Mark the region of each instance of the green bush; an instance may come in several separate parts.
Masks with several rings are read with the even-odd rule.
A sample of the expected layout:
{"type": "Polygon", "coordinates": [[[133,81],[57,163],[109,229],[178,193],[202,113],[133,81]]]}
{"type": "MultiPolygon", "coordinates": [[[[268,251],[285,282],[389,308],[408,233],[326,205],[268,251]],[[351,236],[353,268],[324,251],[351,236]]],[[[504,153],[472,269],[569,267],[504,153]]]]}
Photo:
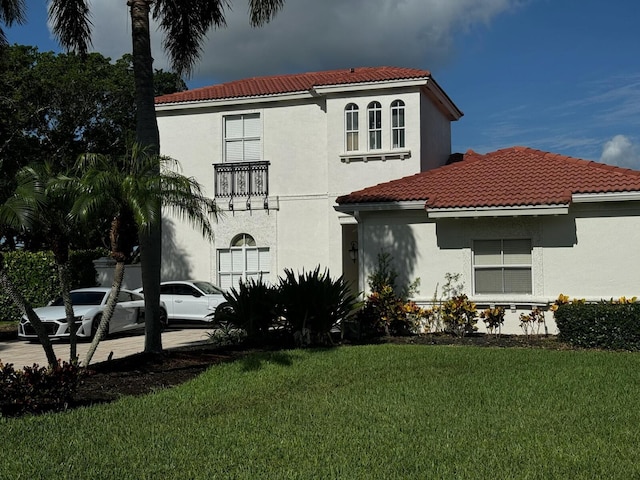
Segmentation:
{"type": "Polygon", "coordinates": [[[418,293],[419,278],[405,287],[397,287],[396,282],[398,275],[391,265],[391,254],[382,251],[378,256],[378,265],[368,278],[370,293],[366,298],[363,307],[358,313],[351,332],[356,339],[360,340],[372,337],[390,335],[394,336],[407,335],[414,333],[418,330],[420,322],[426,319],[428,315],[427,311],[419,307],[408,298],[418,293]]]}
{"type": "Polygon", "coordinates": [[[63,410],[73,398],[77,386],[80,373],[80,369],[77,364],[64,362],[53,368],[40,367],[36,364],[30,367],[26,366],[21,370],[15,370],[12,363],[5,365],[0,362],[0,416],[17,416],[29,413],[38,413],[63,410]]]}
{"type": "Polygon", "coordinates": [[[590,303],[576,302],[560,304],[554,314],[556,323],[559,331],[558,339],[578,347],[629,350],[636,351],[640,350],[640,303],[622,303],[611,301],[607,302],[603,301],[598,303],[590,303]]]}
{"type": "Polygon", "coordinates": [[[285,268],[285,277],[280,279],[279,290],[279,301],[287,329],[293,334],[295,343],[301,346],[330,343],[330,331],[342,321],[347,320],[353,314],[357,304],[357,299],[350,291],[348,284],[343,277],[333,280],[327,269],[321,274],[319,265],[311,272],[304,272],[297,275],[291,270],[285,268]]]}
{"type": "Polygon", "coordinates": [[[248,338],[253,341],[267,335],[272,327],[274,327],[278,318],[278,312],[277,289],[266,284],[261,279],[257,280],[251,279],[246,282],[240,281],[238,289],[234,288],[229,289],[224,295],[226,302],[217,307],[215,314],[215,322],[219,325],[223,325],[225,329],[232,328],[244,330],[248,338]]]}
{"type": "MultiPolygon", "coordinates": [[[[42,306],[61,294],[57,270],[52,252],[37,252],[15,251],[4,253],[5,267],[9,277],[28,303],[34,307],[42,306]]],[[[74,251],[70,253],[70,268],[72,288],[96,286],[96,273],[92,260],[102,257],[106,253],[101,249],[94,250],[74,251]]],[[[21,317],[21,313],[4,291],[0,290],[0,321],[16,321],[21,317]]]]}

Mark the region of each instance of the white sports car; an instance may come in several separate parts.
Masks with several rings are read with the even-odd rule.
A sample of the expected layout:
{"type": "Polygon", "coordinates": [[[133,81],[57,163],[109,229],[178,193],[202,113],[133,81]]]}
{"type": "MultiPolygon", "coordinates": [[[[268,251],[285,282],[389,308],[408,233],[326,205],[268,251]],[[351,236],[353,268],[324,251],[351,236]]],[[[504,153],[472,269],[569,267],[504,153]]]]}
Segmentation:
{"type": "MultiPolygon", "coordinates": [[[[77,335],[81,338],[92,338],[97,330],[111,289],[107,287],[94,287],[74,290],[70,292],[77,328],[77,335]]],[[[140,329],[144,329],[144,299],[142,295],[128,290],[122,289],[119,294],[114,312],[108,326],[107,334],[140,329]]],[[[42,321],[50,338],[68,338],[69,334],[64,305],[62,298],[58,298],[45,307],[35,308],[35,312],[42,321]]],[[[33,340],[38,338],[35,330],[25,315],[18,325],[18,337],[27,340],[33,340]]],[[[166,325],[166,309],[162,303],[161,308],[161,321],[166,325]]]]}
{"type": "MultiPolygon", "coordinates": [[[[160,286],[160,299],[165,304],[168,314],[168,319],[169,323],[177,321],[212,322],[215,311],[218,305],[225,301],[223,291],[216,286],[206,281],[184,280],[162,282],[160,286]]],[[[138,289],[137,292],[143,293],[142,289],[138,289]]]]}

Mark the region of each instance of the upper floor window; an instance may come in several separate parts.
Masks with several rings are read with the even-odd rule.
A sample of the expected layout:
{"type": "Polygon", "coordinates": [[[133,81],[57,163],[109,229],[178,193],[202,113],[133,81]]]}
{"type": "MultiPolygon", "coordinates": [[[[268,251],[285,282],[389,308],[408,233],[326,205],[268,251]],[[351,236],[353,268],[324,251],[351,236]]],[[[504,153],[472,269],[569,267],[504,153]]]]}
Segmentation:
{"type": "Polygon", "coordinates": [[[248,162],[261,160],[261,125],[259,113],[247,114],[224,116],[224,160],[227,162],[248,162]]]}
{"type": "Polygon", "coordinates": [[[357,151],[359,148],[359,110],[357,105],[350,103],[345,107],[345,121],[346,143],[346,151],[357,151]]]}
{"type": "Polygon", "coordinates": [[[369,144],[369,150],[382,149],[382,111],[381,104],[375,100],[368,105],[368,122],[369,144]]]}
{"type": "Polygon", "coordinates": [[[473,242],[474,289],[476,294],[502,294],[506,293],[525,294],[532,294],[532,248],[530,239],[504,239],[502,240],[477,240],[473,242]]]}
{"type": "Polygon", "coordinates": [[[392,137],[392,148],[405,148],[405,106],[404,102],[400,100],[397,100],[391,103],[391,115],[392,137]]]}

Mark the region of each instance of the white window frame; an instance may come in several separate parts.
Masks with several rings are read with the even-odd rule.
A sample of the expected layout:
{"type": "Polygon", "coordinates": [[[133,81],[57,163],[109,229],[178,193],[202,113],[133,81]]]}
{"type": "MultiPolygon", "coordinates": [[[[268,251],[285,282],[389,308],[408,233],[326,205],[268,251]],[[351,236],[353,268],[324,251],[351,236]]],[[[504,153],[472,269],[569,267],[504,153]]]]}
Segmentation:
{"type": "Polygon", "coordinates": [[[231,287],[238,288],[238,283],[240,279],[244,282],[251,278],[258,279],[264,279],[269,277],[270,272],[269,265],[261,269],[262,259],[266,257],[265,263],[270,263],[270,251],[268,247],[258,247],[252,236],[245,233],[234,236],[229,248],[217,250],[217,274],[218,286],[224,289],[231,287]],[[229,254],[232,265],[230,271],[222,271],[221,255],[229,254]],[[248,268],[250,254],[257,255],[258,270],[248,268]],[[240,260],[239,264],[235,265],[233,261],[234,257],[240,260]],[[228,281],[224,277],[232,279],[228,281]]]}
{"type": "Polygon", "coordinates": [[[501,239],[477,239],[473,241],[472,257],[473,269],[473,282],[474,294],[479,295],[533,295],[533,250],[531,238],[503,238],[501,239]],[[505,280],[505,272],[516,270],[529,270],[530,279],[528,291],[523,291],[509,290],[505,280]],[[500,291],[488,291],[478,287],[478,282],[477,273],[483,271],[495,270],[501,270],[502,287],[500,291]],[[477,263],[479,244],[483,242],[500,242],[500,252],[499,250],[500,261],[492,263],[477,263]],[[515,253],[514,255],[524,256],[529,255],[529,262],[505,262],[505,243],[514,242],[522,242],[527,240],[529,244],[529,249],[528,253],[522,252],[515,253]]]}
{"type": "Polygon", "coordinates": [[[392,148],[395,149],[405,148],[406,144],[405,117],[405,103],[401,100],[396,100],[391,103],[391,130],[392,148]]]}
{"type": "Polygon", "coordinates": [[[367,110],[368,141],[369,150],[382,150],[382,107],[379,101],[373,101],[369,103],[367,110]]]}
{"type": "Polygon", "coordinates": [[[349,103],[345,108],[345,151],[359,151],[359,107],[353,103],[349,103]]]}
{"type": "Polygon", "coordinates": [[[261,116],[259,112],[225,115],[223,118],[224,142],[224,162],[239,162],[262,161],[262,133],[261,116]],[[240,135],[234,136],[230,136],[228,132],[228,121],[240,119],[242,122],[240,135]],[[241,159],[229,159],[229,145],[241,143],[241,159]],[[250,130],[247,126],[247,120],[256,118],[259,124],[258,132],[250,130]],[[257,155],[252,158],[248,153],[248,146],[253,146],[252,150],[257,150],[257,155]],[[257,149],[255,147],[257,143],[257,149]]]}

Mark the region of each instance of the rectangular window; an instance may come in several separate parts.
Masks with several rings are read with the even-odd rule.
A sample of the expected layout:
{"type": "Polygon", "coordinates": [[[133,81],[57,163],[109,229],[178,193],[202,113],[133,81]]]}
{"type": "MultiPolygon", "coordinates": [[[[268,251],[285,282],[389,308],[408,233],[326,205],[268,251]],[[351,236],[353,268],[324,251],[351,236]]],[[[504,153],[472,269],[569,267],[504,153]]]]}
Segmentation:
{"type": "Polygon", "coordinates": [[[227,162],[245,162],[260,161],[262,156],[260,113],[249,114],[233,115],[224,117],[224,160],[227,162]]]}
{"type": "Polygon", "coordinates": [[[218,285],[221,289],[226,290],[232,287],[238,289],[240,280],[246,281],[250,279],[258,280],[259,278],[268,279],[270,264],[270,257],[269,248],[247,247],[236,247],[228,249],[222,249],[218,250],[218,285]]]}
{"type": "Polygon", "coordinates": [[[532,294],[532,248],[530,239],[504,239],[502,240],[476,240],[473,244],[474,289],[476,294],[501,294],[505,293],[532,294]]]}

